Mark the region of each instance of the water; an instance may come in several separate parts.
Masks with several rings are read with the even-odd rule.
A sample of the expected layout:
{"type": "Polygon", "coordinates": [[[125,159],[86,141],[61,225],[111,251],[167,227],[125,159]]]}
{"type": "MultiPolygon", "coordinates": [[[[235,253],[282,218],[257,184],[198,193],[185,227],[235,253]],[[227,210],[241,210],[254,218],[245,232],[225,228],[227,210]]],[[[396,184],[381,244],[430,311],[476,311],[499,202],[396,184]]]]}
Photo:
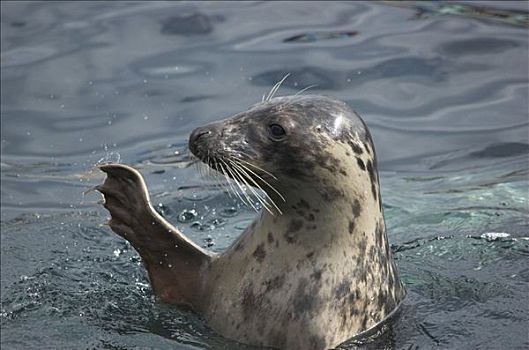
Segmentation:
{"type": "Polygon", "coordinates": [[[2,2],[1,27],[1,171],[1,313],[3,349],[59,348],[89,348],[224,349],[247,348],[215,335],[196,314],[155,302],[138,255],[128,244],[101,225],[108,215],[97,203],[97,194],[81,194],[104,178],[93,166],[101,160],[121,161],[139,168],[145,176],[157,208],[197,243],[222,252],[256,214],[214,187],[188,164],[187,138],[192,128],[239,112],[258,100],[288,72],[292,73],[278,94],[291,94],[316,83],[310,92],[330,95],[349,102],[370,125],[379,157],[383,199],[390,239],[408,294],[400,316],[384,336],[364,344],[350,343],[345,347],[411,349],[522,349],[528,347],[529,224],[528,219],[528,52],[527,3],[483,3],[489,10],[438,3],[317,3],[212,2],[208,3],[2,2]]]}

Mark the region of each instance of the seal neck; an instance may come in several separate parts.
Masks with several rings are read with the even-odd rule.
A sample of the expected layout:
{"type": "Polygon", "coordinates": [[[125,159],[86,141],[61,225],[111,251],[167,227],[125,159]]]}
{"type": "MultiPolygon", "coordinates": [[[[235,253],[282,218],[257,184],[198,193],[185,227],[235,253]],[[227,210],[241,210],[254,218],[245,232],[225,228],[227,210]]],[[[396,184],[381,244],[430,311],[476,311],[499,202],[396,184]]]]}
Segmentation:
{"type": "MultiPolygon", "coordinates": [[[[288,243],[296,242],[297,245],[301,245],[308,249],[318,250],[333,249],[333,245],[366,245],[370,242],[375,243],[374,238],[377,228],[385,232],[383,215],[379,206],[371,196],[366,196],[356,193],[347,193],[337,190],[332,196],[327,193],[323,193],[316,191],[297,191],[293,189],[287,194],[285,202],[281,203],[280,207],[282,214],[271,213],[263,211],[253,227],[249,230],[248,234],[254,236],[257,241],[268,234],[267,230],[273,229],[288,243]]],[[[387,244],[384,233],[384,239],[380,241],[380,245],[372,249],[384,249],[383,244],[387,244]]]]}

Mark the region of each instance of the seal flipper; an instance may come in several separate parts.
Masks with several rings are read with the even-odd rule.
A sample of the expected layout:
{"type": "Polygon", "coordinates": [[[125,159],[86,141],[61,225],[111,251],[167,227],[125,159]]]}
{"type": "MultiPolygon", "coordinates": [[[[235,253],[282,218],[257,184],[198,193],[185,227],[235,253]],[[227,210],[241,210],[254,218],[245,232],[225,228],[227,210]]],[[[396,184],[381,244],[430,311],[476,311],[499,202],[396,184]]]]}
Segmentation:
{"type": "Polygon", "coordinates": [[[105,199],[104,207],[110,212],[111,218],[108,223],[112,230],[122,237],[129,241],[138,252],[145,264],[154,293],[160,299],[165,302],[189,306],[197,310],[202,293],[204,275],[212,259],[212,255],[195,244],[157,213],[151,205],[147,188],[141,174],[136,170],[128,166],[120,164],[105,164],[97,167],[108,175],[103,184],[96,186],[95,189],[103,194],[105,199]]]}

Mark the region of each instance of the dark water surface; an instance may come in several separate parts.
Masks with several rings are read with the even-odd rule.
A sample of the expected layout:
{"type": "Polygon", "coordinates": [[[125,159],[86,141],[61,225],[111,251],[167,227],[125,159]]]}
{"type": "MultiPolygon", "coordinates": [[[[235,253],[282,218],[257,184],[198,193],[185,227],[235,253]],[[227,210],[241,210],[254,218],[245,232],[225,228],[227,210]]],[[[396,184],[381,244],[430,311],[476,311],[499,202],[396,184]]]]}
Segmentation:
{"type": "Polygon", "coordinates": [[[224,349],[247,348],[213,334],[197,315],[155,302],[138,255],[128,244],[101,225],[107,216],[95,194],[81,194],[104,177],[92,168],[100,161],[119,161],[140,168],[161,211],[195,241],[218,252],[227,247],[256,214],[215,187],[192,167],[188,167],[187,138],[192,128],[233,114],[256,102],[287,73],[291,73],[278,94],[292,94],[314,83],[311,93],[326,94],[346,101],[364,117],[372,132],[379,157],[383,199],[389,235],[408,293],[400,316],[384,336],[367,344],[350,344],[345,347],[411,349],[525,349],[529,347],[528,98],[528,48],[527,3],[483,2],[489,9],[476,11],[472,4],[444,6],[440,3],[402,3],[398,7],[382,3],[268,3],[256,2],[166,3],[116,2],[37,3],[1,1],[1,298],[1,349],[120,349],[143,348],[170,349],[224,349]]]}

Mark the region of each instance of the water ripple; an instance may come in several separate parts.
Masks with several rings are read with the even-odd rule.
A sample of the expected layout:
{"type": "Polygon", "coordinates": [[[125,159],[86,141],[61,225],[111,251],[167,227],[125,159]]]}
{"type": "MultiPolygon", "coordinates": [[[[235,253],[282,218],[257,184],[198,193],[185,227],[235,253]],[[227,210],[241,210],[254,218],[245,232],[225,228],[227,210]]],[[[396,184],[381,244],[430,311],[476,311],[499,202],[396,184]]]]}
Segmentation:
{"type": "Polygon", "coordinates": [[[217,252],[227,248],[254,218],[256,213],[214,185],[214,178],[201,178],[185,145],[192,128],[230,116],[253,104],[287,73],[291,73],[278,95],[291,94],[316,83],[309,93],[330,95],[346,101],[366,119],[376,144],[388,233],[408,294],[399,318],[378,337],[342,348],[524,348],[529,310],[519,302],[527,296],[529,243],[529,201],[527,195],[528,153],[528,70],[527,11],[517,3],[464,4],[429,2],[370,3],[274,2],[161,2],[143,3],[97,2],[66,3],[2,2],[2,96],[1,169],[2,191],[1,236],[2,348],[155,348],[164,349],[247,348],[213,334],[199,317],[187,311],[155,303],[140,258],[129,244],[101,226],[109,214],[97,203],[101,196],[84,192],[105,178],[94,166],[102,159],[122,161],[139,169],[146,178],[154,207],[194,241],[217,252]]]}

